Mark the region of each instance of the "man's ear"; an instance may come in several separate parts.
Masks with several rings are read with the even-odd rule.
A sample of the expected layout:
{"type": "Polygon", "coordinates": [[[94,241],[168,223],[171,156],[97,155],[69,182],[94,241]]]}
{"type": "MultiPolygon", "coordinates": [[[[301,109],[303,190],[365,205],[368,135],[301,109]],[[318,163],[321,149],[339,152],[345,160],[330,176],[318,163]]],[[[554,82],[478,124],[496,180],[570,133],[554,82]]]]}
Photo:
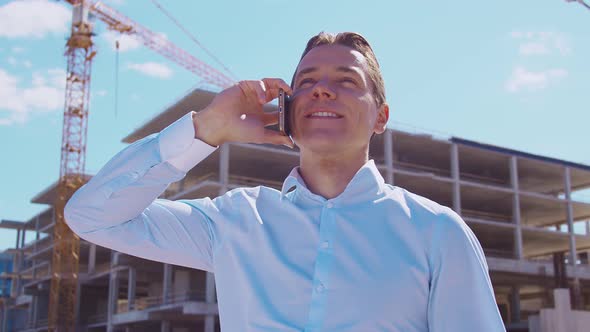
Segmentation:
{"type": "Polygon", "coordinates": [[[377,114],[377,117],[374,128],[374,132],[377,134],[381,134],[385,132],[387,123],[389,118],[389,108],[388,104],[384,103],[379,107],[377,114]]]}

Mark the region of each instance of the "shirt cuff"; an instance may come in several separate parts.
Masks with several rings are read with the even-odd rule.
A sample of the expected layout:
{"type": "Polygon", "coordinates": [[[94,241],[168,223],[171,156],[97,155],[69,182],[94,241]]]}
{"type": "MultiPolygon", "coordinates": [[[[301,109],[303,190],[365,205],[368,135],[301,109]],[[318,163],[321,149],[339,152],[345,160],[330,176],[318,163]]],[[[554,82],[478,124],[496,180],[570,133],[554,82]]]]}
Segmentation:
{"type": "Polygon", "coordinates": [[[161,131],[158,136],[160,153],[162,160],[182,171],[187,172],[217,149],[217,147],[214,147],[198,139],[194,139],[195,135],[193,120],[193,111],[191,111],[161,131]]]}

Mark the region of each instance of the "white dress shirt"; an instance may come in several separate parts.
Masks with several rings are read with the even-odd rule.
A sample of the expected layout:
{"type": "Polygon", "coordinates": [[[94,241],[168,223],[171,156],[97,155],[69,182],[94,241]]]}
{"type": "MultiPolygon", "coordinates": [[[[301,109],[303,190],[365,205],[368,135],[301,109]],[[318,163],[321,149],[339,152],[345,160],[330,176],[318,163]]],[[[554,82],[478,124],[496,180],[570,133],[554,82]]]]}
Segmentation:
{"type": "Polygon", "coordinates": [[[309,331],[496,332],[505,330],[495,299],[483,250],[472,231],[458,215],[448,208],[398,187],[386,184],[371,159],[363,166],[339,196],[328,200],[309,191],[296,168],[288,176],[281,191],[262,186],[232,190],[219,197],[172,201],[156,198],[173,182],[177,181],[216,149],[195,138],[191,112],[160,132],[135,142],[117,154],[83,187],[76,192],[66,206],[65,217],[72,230],[85,240],[134,256],[214,272],[222,331],[309,331]]]}

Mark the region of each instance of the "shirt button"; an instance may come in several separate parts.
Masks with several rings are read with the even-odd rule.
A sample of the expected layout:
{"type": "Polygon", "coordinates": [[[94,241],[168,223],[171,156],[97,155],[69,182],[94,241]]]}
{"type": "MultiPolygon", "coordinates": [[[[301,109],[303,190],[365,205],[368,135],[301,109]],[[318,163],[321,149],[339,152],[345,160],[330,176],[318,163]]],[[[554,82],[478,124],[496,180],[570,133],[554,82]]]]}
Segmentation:
{"type": "Polygon", "coordinates": [[[333,206],[334,206],[332,202],[327,202],[326,207],[329,208],[333,208],[333,206]]]}
{"type": "Polygon", "coordinates": [[[330,246],[329,242],[327,241],[325,241],[321,243],[321,248],[324,249],[328,249],[330,246]]]}
{"type": "Polygon", "coordinates": [[[324,285],[320,283],[320,285],[319,283],[316,287],[316,291],[319,293],[323,292],[325,289],[324,285]]]}

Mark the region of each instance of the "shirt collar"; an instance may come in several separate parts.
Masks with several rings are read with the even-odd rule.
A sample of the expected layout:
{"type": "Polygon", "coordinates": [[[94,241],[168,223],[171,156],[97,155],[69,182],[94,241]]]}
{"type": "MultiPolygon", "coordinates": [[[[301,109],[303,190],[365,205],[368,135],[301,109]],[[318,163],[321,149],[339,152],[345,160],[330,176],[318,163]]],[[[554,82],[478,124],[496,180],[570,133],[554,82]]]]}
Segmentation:
{"type": "MultiPolygon", "coordinates": [[[[357,172],[341,194],[330,200],[334,202],[339,201],[349,203],[355,203],[372,200],[383,194],[385,185],[385,182],[372,159],[366,162],[357,172]]],[[[309,191],[304,181],[299,172],[300,167],[295,167],[283,183],[281,194],[281,199],[294,188],[298,190],[298,192],[307,196],[325,201],[326,199],[309,191]]]]}

